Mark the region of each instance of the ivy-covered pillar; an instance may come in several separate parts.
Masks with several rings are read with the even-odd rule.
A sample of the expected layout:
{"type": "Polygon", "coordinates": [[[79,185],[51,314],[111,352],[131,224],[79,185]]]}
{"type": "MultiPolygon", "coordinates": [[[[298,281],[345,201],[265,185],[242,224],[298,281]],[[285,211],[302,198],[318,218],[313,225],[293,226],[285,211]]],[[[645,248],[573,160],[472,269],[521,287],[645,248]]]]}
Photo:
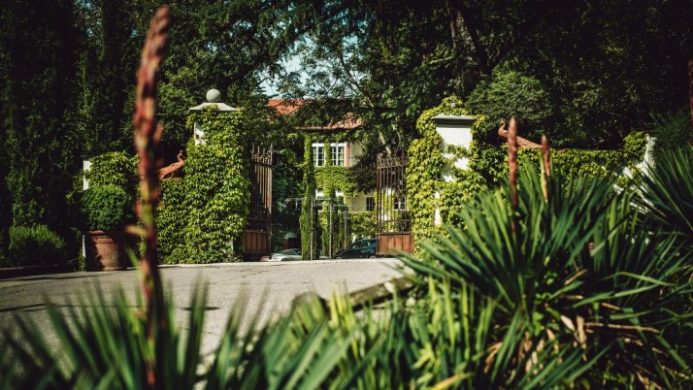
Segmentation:
{"type": "Polygon", "coordinates": [[[188,123],[194,130],[194,142],[188,146],[184,181],[186,197],[186,206],[189,210],[185,232],[187,251],[193,262],[202,263],[221,261],[230,261],[239,259],[238,249],[246,225],[249,212],[251,186],[249,172],[250,163],[248,158],[249,142],[248,131],[244,127],[243,117],[240,110],[219,102],[220,92],[213,89],[207,92],[207,102],[191,108],[188,123]]]}
{"type": "Polygon", "coordinates": [[[406,170],[407,201],[412,215],[412,231],[414,242],[419,243],[441,231],[442,224],[456,225],[456,220],[459,215],[459,209],[473,193],[481,188],[479,176],[475,171],[475,155],[479,150],[480,145],[475,136],[486,120],[484,116],[471,115],[466,110],[462,101],[455,97],[448,97],[442,101],[440,105],[423,112],[417,121],[418,138],[412,141],[408,150],[408,162],[406,170]]]}
{"type": "MultiPolygon", "coordinates": [[[[462,170],[467,170],[469,167],[469,159],[468,154],[471,148],[473,138],[472,133],[472,127],[477,118],[469,115],[454,115],[442,113],[431,118],[434,124],[436,132],[441,140],[440,149],[443,151],[442,156],[448,164],[442,168],[442,180],[448,183],[455,180],[454,176],[452,172],[453,167],[462,170]]],[[[436,191],[434,196],[438,203],[434,213],[434,226],[439,227],[443,226],[443,221],[439,201],[441,197],[440,191],[436,191]]]]}

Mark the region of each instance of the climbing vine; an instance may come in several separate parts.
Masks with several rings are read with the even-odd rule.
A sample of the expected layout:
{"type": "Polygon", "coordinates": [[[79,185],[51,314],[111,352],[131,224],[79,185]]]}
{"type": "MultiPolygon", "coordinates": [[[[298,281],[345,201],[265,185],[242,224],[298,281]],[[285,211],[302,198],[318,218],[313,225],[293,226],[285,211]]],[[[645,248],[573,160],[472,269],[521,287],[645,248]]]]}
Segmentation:
{"type": "MultiPolygon", "coordinates": [[[[455,97],[448,97],[438,106],[423,112],[417,121],[417,129],[421,138],[413,140],[408,150],[408,162],[406,173],[407,197],[412,218],[412,232],[419,243],[422,238],[429,238],[439,230],[434,223],[435,209],[440,208],[442,214],[449,214],[448,211],[460,206],[474,193],[485,186],[486,180],[481,169],[471,168],[478,156],[487,156],[486,146],[473,142],[469,150],[461,148],[450,148],[445,151],[452,156],[446,157],[442,149],[442,139],[436,131],[436,126],[432,118],[438,114],[459,115],[469,115],[462,101],[455,97]],[[465,157],[469,159],[471,169],[463,170],[453,167],[450,160],[465,157]],[[455,177],[456,181],[447,183],[440,179],[444,173],[455,177]]],[[[482,129],[486,120],[485,116],[475,116],[475,121],[472,127],[472,136],[482,129]]]]}
{"type": "Polygon", "coordinates": [[[184,183],[186,208],[188,212],[185,229],[186,254],[191,262],[200,263],[234,260],[238,258],[240,238],[245,228],[250,206],[250,189],[248,152],[249,148],[249,135],[243,125],[243,118],[240,112],[222,112],[208,109],[191,115],[188,120],[189,128],[195,121],[205,130],[204,144],[188,146],[188,157],[186,161],[184,183]]]}
{"type": "MultiPolygon", "coordinates": [[[[471,128],[473,141],[469,149],[449,145],[443,151],[441,138],[437,133],[433,117],[438,114],[459,115],[470,115],[464,108],[461,100],[455,97],[450,97],[443,100],[440,105],[424,112],[417,121],[417,128],[421,137],[411,142],[408,152],[409,161],[406,172],[407,193],[409,205],[413,218],[412,229],[416,242],[431,237],[441,230],[434,223],[437,208],[444,223],[459,227],[461,211],[475,194],[482,190],[498,186],[507,175],[506,153],[505,148],[496,146],[480,141],[480,131],[487,127],[487,117],[478,115],[471,128]],[[461,158],[468,159],[467,169],[460,169],[454,166],[454,161],[461,158]],[[442,179],[443,174],[453,179],[447,182],[442,179]]],[[[552,165],[566,177],[587,175],[606,178],[620,174],[624,168],[641,160],[647,139],[645,133],[637,132],[625,137],[623,149],[617,150],[552,150],[552,165]]],[[[539,166],[539,155],[536,149],[521,149],[519,155],[520,167],[531,165],[539,166]]]]}

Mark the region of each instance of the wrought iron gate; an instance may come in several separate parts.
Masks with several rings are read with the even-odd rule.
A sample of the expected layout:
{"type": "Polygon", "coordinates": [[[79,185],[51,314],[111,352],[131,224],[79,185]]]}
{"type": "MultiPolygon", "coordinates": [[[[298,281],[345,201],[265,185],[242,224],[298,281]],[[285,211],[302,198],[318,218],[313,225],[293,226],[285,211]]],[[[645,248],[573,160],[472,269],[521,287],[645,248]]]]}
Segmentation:
{"type": "Polygon", "coordinates": [[[250,154],[251,204],[247,225],[244,235],[243,244],[243,252],[246,257],[255,258],[271,252],[271,231],[272,209],[272,174],[273,152],[272,148],[263,149],[259,147],[253,146],[250,154]]]}
{"type": "Polygon", "coordinates": [[[411,215],[408,209],[406,194],[405,171],[407,160],[406,154],[386,156],[380,154],[377,159],[376,174],[377,198],[376,210],[377,216],[377,238],[378,244],[377,251],[378,255],[390,255],[400,251],[411,252],[413,248],[413,241],[411,233],[411,215]]]}

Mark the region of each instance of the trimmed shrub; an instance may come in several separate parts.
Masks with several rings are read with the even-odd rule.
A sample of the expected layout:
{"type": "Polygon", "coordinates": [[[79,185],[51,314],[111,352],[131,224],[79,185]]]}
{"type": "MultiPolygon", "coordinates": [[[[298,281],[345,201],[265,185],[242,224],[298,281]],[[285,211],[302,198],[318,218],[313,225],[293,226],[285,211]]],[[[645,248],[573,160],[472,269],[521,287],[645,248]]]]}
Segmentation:
{"type": "Polygon", "coordinates": [[[13,266],[42,265],[60,263],[66,261],[66,245],[64,240],[57,234],[44,225],[37,225],[32,227],[18,226],[11,227],[9,231],[10,241],[8,250],[9,254],[8,261],[8,265],[13,266]]]}
{"type": "Polygon", "coordinates": [[[312,139],[310,135],[305,135],[304,141],[303,181],[302,185],[304,193],[301,209],[300,224],[302,254],[303,260],[311,260],[311,252],[314,258],[319,258],[319,247],[316,243],[320,242],[318,225],[318,218],[316,210],[312,210],[312,200],[315,196],[316,186],[316,182],[315,171],[313,166],[312,139]]]}
{"type": "Polygon", "coordinates": [[[85,221],[87,230],[99,230],[110,231],[122,229],[125,224],[133,220],[133,204],[132,199],[123,189],[113,185],[103,185],[90,188],[83,193],[81,201],[81,208],[85,221]]]}

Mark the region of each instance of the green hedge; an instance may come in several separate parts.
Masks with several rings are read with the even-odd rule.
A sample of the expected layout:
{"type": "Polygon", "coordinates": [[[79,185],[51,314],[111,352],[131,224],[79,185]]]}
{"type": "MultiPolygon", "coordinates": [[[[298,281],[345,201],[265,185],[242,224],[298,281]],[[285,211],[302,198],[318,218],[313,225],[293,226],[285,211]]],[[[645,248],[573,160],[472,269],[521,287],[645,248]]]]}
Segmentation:
{"type": "Polygon", "coordinates": [[[9,231],[10,243],[9,241],[7,265],[12,266],[45,265],[63,263],[66,259],[66,242],[57,234],[44,225],[37,225],[32,227],[16,226],[10,227],[9,231]]]}
{"type": "Polygon", "coordinates": [[[305,260],[311,260],[311,252],[314,258],[319,258],[320,246],[317,244],[321,241],[318,216],[316,211],[312,209],[312,201],[315,196],[316,188],[316,181],[315,170],[313,165],[312,142],[312,137],[304,134],[303,182],[302,185],[304,194],[301,206],[300,225],[301,238],[302,258],[305,260]]]}

